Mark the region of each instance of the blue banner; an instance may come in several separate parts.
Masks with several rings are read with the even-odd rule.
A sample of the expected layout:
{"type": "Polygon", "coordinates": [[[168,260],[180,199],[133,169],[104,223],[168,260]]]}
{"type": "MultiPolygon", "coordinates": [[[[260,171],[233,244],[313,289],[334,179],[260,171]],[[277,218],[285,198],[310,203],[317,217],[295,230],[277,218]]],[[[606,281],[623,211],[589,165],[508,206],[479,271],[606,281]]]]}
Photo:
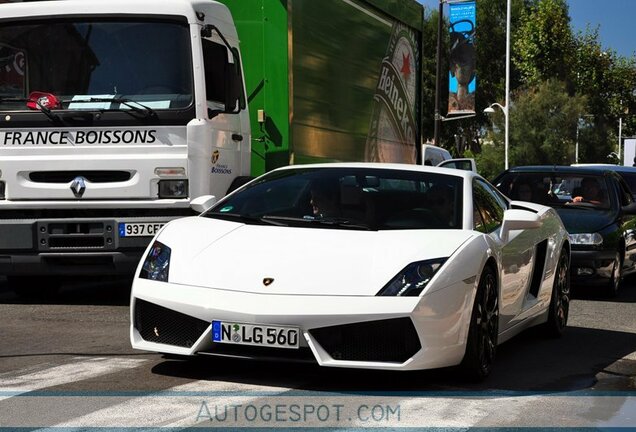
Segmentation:
{"type": "Polygon", "coordinates": [[[476,6],[475,1],[449,3],[450,47],[449,100],[448,114],[475,114],[476,66],[475,35],[476,31],[476,6]]]}

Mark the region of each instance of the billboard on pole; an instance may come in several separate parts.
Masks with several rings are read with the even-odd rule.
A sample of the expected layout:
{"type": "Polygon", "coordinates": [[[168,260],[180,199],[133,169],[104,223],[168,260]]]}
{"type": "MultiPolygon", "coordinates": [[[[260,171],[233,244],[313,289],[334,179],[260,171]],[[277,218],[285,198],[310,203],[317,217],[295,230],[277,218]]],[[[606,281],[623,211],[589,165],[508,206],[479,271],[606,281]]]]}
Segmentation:
{"type": "Polygon", "coordinates": [[[450,49],[449,96],[448,114],[475,114],[476,68],[475,35],[476,31],[476,8],[475,1],[449,3],[450,49]]]}

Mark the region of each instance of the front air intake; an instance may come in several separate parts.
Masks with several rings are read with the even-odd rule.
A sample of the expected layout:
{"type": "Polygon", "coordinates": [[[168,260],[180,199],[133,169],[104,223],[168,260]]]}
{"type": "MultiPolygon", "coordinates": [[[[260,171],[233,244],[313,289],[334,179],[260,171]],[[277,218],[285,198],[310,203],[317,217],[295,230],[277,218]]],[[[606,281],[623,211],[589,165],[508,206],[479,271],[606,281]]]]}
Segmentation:
{"type": "Polygon", "coordinates": [[[134,324],[141,336],[145,341],[190,348],[210,325],[210,323],[199,319],[143,300],[137,299],[135,302],[134,324]]]}
{"type": "Polygon", "coordinates": [[[350,324],[312,329],[310,333],[330,356],[335,360],[390,362],[402,363],[411,357],[422,348],[416,331],[410,318],[399,318],[350,324]]]}

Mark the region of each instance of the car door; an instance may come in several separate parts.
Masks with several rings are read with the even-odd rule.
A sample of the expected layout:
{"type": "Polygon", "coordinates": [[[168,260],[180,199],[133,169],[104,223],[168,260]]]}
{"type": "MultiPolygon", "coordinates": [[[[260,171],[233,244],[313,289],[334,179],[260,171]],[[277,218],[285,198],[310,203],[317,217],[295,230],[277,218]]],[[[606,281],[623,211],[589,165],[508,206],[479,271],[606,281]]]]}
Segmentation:
{"type": "Polygon", "coordinates": [[[536,233],[529,231],[523,231],[506,242],[501,239],[501,229],[504,213],[509,205],[503,196],[490,185],[481,179],[475,179],[473,186],[473,201],[474,209],[473,224],[475,230],[489,234],[499,247],[500,273],[500,317],[499,326],[500,332],[512,327],[520,313],[528,307],[527,300],[532,270],[535,258],[536,240],[536,233]]]}
{"type": "MultiPolygon", "coordinates": [[[[628,214],[621,210],[619,213],[619,219],[618,224],[622,232],[625,243],[624,272],[629,273],[636,270],[636,215],[628,214]]],[[[612,175],[618,191],[620,207],[624,207],[634,202],[633,196],[629,187],[623,178],[612,175]]]]}

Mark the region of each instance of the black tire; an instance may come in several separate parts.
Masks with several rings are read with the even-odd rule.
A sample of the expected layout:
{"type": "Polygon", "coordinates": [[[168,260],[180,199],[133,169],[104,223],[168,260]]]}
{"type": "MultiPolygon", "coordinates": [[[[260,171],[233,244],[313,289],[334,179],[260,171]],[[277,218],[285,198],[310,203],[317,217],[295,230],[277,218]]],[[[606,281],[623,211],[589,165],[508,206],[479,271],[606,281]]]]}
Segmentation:
{"type": "Polygon", "coordinates": [[[8,285],[19,298],[26,300],[40,300],[52,298],[57,294],[61,286],[61,282],[58,278],[47,276],[7,276],[8,285]]]}
{"type": "Polygon", "coordinates": [[[622,278],[622,269],[623,265],[620,252],[616,251],[614,261],[612,265],[612,273],[609,281],[606,286],[605,293],[607,297],[612,298],[617,296],[620,285],[622,278]]]}
{"type": "Polygon", "coordinates": [[[569,314],[570,292],[570,279],[569,256],[564,248],[561,252],[555,273],[555,278],[553,286],[547,321],[543,326],[547,336],[555,338],[561,337],[566,327],[569,314]]]}
{"type": "Polygon", "coordinates": [[[465,354],[460,367],[465,377],[472,381],[480,381],[484,379],[490,374],[496,354],[499,322],[499,313],[497,279],[494,271],[489,267],[485,267],[481,275],[473,306],[465,354]]]}
{"type": "Polygon", "coordinates": [[[239,176],[235,178],[234,178],[226,193],[226,194],[230,194],[230,193],[244,185],[250,181],[254,179],[254,177],[248,176],[239,176]]]}

